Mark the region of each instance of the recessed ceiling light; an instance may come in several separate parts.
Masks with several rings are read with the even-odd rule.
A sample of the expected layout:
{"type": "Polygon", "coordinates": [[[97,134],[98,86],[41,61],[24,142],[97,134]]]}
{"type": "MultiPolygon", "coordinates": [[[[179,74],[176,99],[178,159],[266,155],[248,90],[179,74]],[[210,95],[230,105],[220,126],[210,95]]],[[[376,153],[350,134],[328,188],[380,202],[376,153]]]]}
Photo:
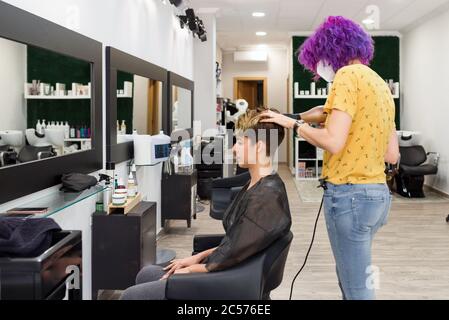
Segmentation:
{"type": "Polygon", "coordinates": [[[363,24],[368,25],[373,24],[375,21],[373,19],[369,18],[365,19],[362,21],[363,24]]]}
{"type": "Polygon", "coordinates": [[[265,13],[263,12],[253,12],[252,15],[254,17],[264,17],[265,15],[265,13]]]}
{"type": "Polygon", "coordinates": [[[256,32],[256,35],[259,36],[266,36],[267,34],[267,33],[263,31],[260,31],[256,32]]]}

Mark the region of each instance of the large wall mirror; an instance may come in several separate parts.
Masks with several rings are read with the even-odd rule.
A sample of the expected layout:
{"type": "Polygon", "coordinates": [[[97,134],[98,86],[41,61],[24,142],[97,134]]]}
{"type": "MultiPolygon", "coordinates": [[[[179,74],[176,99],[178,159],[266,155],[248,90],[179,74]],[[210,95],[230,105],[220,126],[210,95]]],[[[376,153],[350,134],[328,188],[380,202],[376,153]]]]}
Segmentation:
{"type": "Polygon", "coordinates": [[[133,158],[133,133],[155,135],[162,131],[167,132],[167,75],[166,70],[143,60],[108,46],[106,55],[107,63],[107,79],[108,83],[107,104],[108,131],[107,144],[107,162],[118,163],[133,158]]]}
{"type": "Polygon", "coordinates": [[[63,173],[74,172],[90,173],[102,167],[101,87],[102,47],[100,43],[0,1],[0,100],[0,180],[6,182],[1,186],[0,203],[58,184],[63,173]]]}
{"type": "Polygon", "coordinates": [[[168,75],[169,85],[169,98],[170,126],[170,131],[193,129],[194,96],[194,82],[170,71],[168,75]]]}

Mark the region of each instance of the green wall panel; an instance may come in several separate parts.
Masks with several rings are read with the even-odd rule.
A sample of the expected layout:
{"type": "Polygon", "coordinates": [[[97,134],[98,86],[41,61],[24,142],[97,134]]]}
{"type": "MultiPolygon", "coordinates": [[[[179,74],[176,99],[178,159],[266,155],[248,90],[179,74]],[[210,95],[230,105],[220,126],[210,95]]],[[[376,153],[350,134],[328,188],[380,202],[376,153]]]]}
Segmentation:
{"type": "MultiPolygon", "coordinates": [[[[119,120],[121,126],[122,120],[125,120],[127,134],[132,134],[133,129],[132,125],[133,119],[133,98],[121,98],[117,100],[117,120],[119,120]]],[[[133,82],[134,87],[134,75],[132,74],[121,71],[117,71],[117,89],[123,90],[125,81],[133,82]]]]}
{"type": "MultiPolygon", "coordinates": [[[[86,85],[91,81],[91,68],[90,63],[33,46],[27,46],[27,80],[30,84],[34,80],[39,80],[45,83],[50,83],[53,87],[57,83],[64,83],[67,90],[71,90],[72,84],[74,82],[86,85]]],[[[27,128],[34,128],[38,119],[49,121],[68,121],[70,125],[77,126],[90,126],[91,108],[91,99],[80,99],[78,100],[27,100],[27,128]]]]}

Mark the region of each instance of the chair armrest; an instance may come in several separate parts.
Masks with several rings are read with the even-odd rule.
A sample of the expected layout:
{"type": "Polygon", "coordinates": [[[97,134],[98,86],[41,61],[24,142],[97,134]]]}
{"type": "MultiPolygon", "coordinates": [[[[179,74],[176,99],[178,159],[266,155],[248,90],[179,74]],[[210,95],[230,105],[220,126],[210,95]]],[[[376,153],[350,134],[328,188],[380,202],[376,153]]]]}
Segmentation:
{"type": "Polygon", "coordinates": [[[244,187],[242,186],[238,187],[235,187],[231,188],[230,193],[231,191],[231,198],[229,199],[233,200],[242,189],[244,187]]]}
{"type": "Polygon", "coordinates": [[[263,255],[258,255],[232,268],[223,271],[204,273],[182,274],[174,274],[167,279],[166,292],[167,299],[172,300],[259,300],[262,296],[262,285],[263,255]]]}
{"type": "Polygon", "coordinates": [[[434,156],[433,161],[433,163],[432,164],[436,166],[438,166],[440,155],[438,152],[427,152],[427,156],[432,155],[434,156]]]}
{"type": "Polygon", "coordinates": [[[37,159],[39,160],[47,158],[54,157],[54,153],[53,152],[45,151],[41,151],[37,153],[37,159]]]}
{"type": "Polygon", "coordinates": [[[198,253],[209,249],[217,247],[221,242],[224,237],[224,234],[218,235],[214,234],[216,235],[196,235],[193,240],[193,249],[194,253],[198,253]]]}
{"type": "Polygon", "coordinates": [[[227,178],[223,178],[217,179],[212,180],[212,188],[224,188],[241,187],[245,185],[250,179],[250,177],[249,173],[242,173],[242,174],[227,178]]]}

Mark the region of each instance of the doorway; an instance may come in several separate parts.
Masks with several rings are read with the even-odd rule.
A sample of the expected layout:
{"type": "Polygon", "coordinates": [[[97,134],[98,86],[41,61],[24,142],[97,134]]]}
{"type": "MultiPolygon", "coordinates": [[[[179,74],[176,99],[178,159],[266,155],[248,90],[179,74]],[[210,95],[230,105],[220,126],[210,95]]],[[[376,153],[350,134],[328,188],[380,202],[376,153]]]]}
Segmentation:
{"type": "Polygon", "coordinates": [[[258,107],[263,107],[267,106],[267,78],[257,77],[234,77],[234,100],[241,99],[245,99],[248,103],[250,109],[254,109],[258,107]]]}

